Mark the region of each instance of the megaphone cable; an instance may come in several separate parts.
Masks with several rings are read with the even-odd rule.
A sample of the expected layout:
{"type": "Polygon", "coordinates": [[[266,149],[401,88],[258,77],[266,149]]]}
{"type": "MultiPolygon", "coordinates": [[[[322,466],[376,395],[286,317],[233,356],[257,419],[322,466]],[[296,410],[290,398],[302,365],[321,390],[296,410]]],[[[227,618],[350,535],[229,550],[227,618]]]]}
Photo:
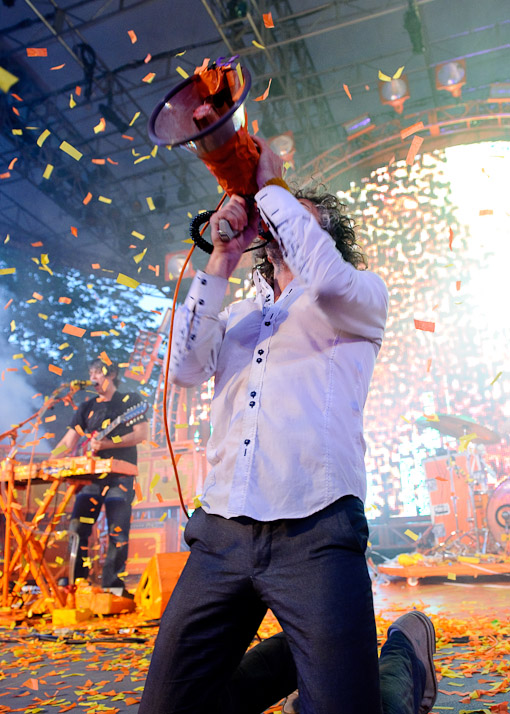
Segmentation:
{"type": "MultiPolygon", "coordinates": [[[[176,462],[171,440],[168,422],[168,408],[167,404],[168,396],[168,384],[169,370],[175,313],[178,295],[181,283],[187,267],[195,248],[195,243],[190,249],[183,264],[176,284],[171,311],[171,315],[167,351],[165,361],[164,386],[163,397],[163,420],[165,436],[171,459],[181,507],[187,519],[190,517],[185,505],[176,462]]],[[[224,193],[215,210],[219,209],[227,197],[227,193],[224,193]]],[[[209,219],[207,219],[200,232],[200,239],[208,225],[209,219]]],[[[214,211],[208,212],[210,217],[214,211]]],[[[206,241],[202,239],[205,244],[210,245],[206,241]]]]}

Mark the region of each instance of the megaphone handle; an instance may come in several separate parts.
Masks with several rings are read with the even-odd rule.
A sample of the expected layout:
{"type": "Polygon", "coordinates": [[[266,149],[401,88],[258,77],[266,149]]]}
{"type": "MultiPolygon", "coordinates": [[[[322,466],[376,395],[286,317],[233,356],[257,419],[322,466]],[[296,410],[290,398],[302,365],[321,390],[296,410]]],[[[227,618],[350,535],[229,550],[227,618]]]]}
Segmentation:
{"type": "Polygon", "coordinates": [[[220,239],[224,242],[229,242],[239,234],[238,232],[233,230],[229,223],[226,219],[220,219],[219,224],[219,231],[220,239]]]}

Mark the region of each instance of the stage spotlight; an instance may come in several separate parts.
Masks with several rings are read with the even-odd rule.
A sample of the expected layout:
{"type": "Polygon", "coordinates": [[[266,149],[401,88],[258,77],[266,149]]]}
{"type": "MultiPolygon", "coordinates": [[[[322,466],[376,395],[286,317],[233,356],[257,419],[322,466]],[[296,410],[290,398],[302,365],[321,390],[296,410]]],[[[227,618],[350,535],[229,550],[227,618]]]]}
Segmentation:
{"type": "Polygon", "coordinates": [[[273,152],[280,156],[284,161],[286,163],[290,163],[294,169],[294,161],[293,159],[295,151],[295,145],[292,131],[289,131],[273,137],[268,141],[269,145],[273,152]]]}
{"type": "Polygon", "coordinates": [[[510,101],[510,82],[494,83],[490,85],[489,98],[498,101],[510,101]]]}
{"type": "Polygon", "coordinates": [[[405,101],[410,98],[409,86],[406,74],[397,79],[393,79],[388,82],[379,80],[379,92],[380,100],[383,105],[391,105],[397,113],[401,114],[403,110],[403,106],[405,101]]]}
{"type": "Polygon", "coordinates": [[[348,122],[344,122],[342,125],[347,135],[348,140],[351,140],[375,128],[375,126],[368,114],[364,114],[348,122]]]}
{"type": "Polygon", "coordinates": [[[435,67],[436,80],[436,89],[449,91],[453,96],[457,98],[461,96],[462,87],[465,83],[466,73],[465,59],[448,62],[435,67]]]}

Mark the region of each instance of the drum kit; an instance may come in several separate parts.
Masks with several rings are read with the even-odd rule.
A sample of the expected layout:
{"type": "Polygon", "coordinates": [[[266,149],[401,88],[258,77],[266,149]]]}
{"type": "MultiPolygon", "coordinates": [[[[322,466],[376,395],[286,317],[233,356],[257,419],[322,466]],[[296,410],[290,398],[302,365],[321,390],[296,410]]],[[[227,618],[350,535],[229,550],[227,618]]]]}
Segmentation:
{"type": "Polygon", "coordinates": [[[499,443],[501,438],[496,432],[465,417],[446,414],[439,414],[431,417],[422,417],[416,421],[418,429],[433,428],[443,436],[456,438],[459,443],[456,453],[446,448],[446,456],[425,459],[425,469],[431,504],[432,518],[439,550],[457,551],[464,554],[472,552],[485,553],[505,550],[507,554],[510,549],[510,478],[498,483],[496,474],[484,458],[486,445],[499,443]]]}

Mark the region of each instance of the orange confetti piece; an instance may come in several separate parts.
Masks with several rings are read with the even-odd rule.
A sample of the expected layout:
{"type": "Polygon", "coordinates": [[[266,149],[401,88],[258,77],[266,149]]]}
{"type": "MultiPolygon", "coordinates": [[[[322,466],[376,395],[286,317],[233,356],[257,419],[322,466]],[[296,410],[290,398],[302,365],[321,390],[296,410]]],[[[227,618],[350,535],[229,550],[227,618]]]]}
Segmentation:
{"type": "Polygon", "coordinates": [[[92,269],[100,269],[100,267],[101,267],[99,263],[94,263],[92,264],[91,265],[92,269]]]}
{"type": "Polygon", "coordinates": [[[47,57],[48,53],[47,52],[47,48],[26,48],[27,57],[47,57]]]}
{"type": "Polygon", "coordinates": [[[122,138],[132,141],[134,140],[134,137],[128,135],[122,134],[122,138]]]}
{"type": "Polygon", "coordinates": [[[148,53],[145,58],[143,62],[147,64],[152,58],[152,55],[149,53],[148,53]]]}
{"type": "Polygon", "coordinates": [[[59,367],[52,364],[48,365],[48,367],[49,371],[58,375],[61,376],[63,371],[62,368],[59,367]]]}
{"type": "Polygon", "coordinates": [[[12,159],[8,166],[9,171],[12,170],[16,162],[17,160],[18,162],[18,157],[16,157],[12,159]]]}
{"type": "Polygon", "coordinates": [[[110,164],[115,165],[119,165],[119,162],[117,162],[113,160],[109,157],[107,157],[107,160],[110,164]]]}
{"type": "Polygon", "coordinates": [[[32,245],[30,246],[35,247],[41,247],[43,246],[43,242],[42,241],[38,241],[30,244],[32,245]]]}
{"type": "Polygon", "coordinates": [[[94,127],[94,133],[98,134],[97,133],[105,131],[106,127],[106,123],[104,117],[101,117],[98,124],[94,127]]]}
{"type": "Polygon", "coordinates": [[[4,305],[4,309],[6,309],[12,304],[13,300],[12,298],[4,305]]]}
{"type": "Polygon", "coordinates": [[[130,38],[132,44],[136,43],[137,41],[137,36],[134,30],[128,30],[127,32],[130,38]]]}
{"type": "Polygon", "coordinates": [[[420,320],[414,319],[415,328],[419,330],[433,332],[435,332],[435,322],[424,321],[420,320]]]}
{"type": "Polygon", "coordinates": [[[429,373],[431,368],[432,360],[433,359],[429,358],[427,360],[427,366],[426,370],[428,374],[429,373]]]}
{"type": "Polygon", "coordinates": [[[77,227],[73,226],[71,226],[70,229],[73,236],[77,237],[78,235],[78,231],[77,227]]]}
{"type": "Polygon", "coordinates": [[[420,130],[424,129],[424,125],[422,121],[420,121],[408,127],[403,129],[400,133],[401,135],[401,139],[403,140],[413,134],[420,130]]]}
{"type": "Polygon", "coordinates": [[[65,63],[63,63],[63,64],[51,67],[51,68],[49,69],[53,71],[62,69],[65,65],[65,63]]]}
{"type": "Polygon", "coordinates": [[[87,205],[91,200],[93,196],[93,194],[89,192],[88,192],[86,196],[84,198],[82,202],[85,205],[87,205]]]}
{"type": "Polygon", "coordinates": [[[32,297],[38,300],[42,300],[43,298],[44,297],[40,294],[36,292],[33,292],[32,297]]]}
{"type": "Polygon", "coordinates": [[[64,296],[60,296],[58,300],[59,303],[70,304],[72,301],[72,299],[68,297],[64,296]]]}
{"type": "Polygon", "coordinates": [[[29,678],[31,679],[26,680],[23,684],[31,689],[36,690],[40,689],[39,688],[39,684],[38,680],[34,678],[29,678]]]}
{"type": "Polygon", "coordinates": [[[259,129],[258,121],[256,119],[252,121],[252,131],[253,135],[256,135],[258,133],[259,129]]]}
{"type": "Polygon", "coordinates": [[[461,287],[461,281],[456,281],[456,290],[459,291],[461,287]]]}
{"type": "Polygon", "coordinates": [[[104,351],[100,353],[99,358],[103,361],[109,366],[112,365],[112,362],[105,351],[104,351]]]}
{"type": "Polygon", "coordinates": [[[453,230],[450,226],[449,231],[449,249],[452,250],[452,243],[454,236],[453,230]]]}
{"type": "Polygon", "coordinates": [[[138,500],[139,501],[143,501],[143,494],[139,483],[137,482],[135,482],[134,487],[136,496],[138,500]]]}
{"type": "Polygon", "coordinates": [[[346,94],[351,101],[352,99],[352,97],[349,88],[347,84],[343,84],[343,88],[346,94]]]}
{"type": "Polygon", "coordinates": [[[151,84],[154,79],[156,75],[154,72],[151,72],[144,76],[142,79],[143,82],[151,84]]]}
{"type": "Polygon", "coordinates": [[[272,80],[270,77],[268,86],[266,89],[263,94],[258,97],[253,100],[255,101],[264,101],[268,96],[270,88],[272,81],[272,80]]]}
{"type": "Polygon", "coordinates": [[[95,158],[91,159],[91,162],[97,165],[105,165],[106,162],[105,159],[98,158],[95,158]]]}
{"type": "Polygon", "coordinates": [[[74,326],[70,324],[66,324],[63,329],[62,332],[66,334],[72,335],[81,338],[85,334],[86,330],[86,329],[81,328],[74,326]]]}
{"type": "Polygon", "coordinates": [[[45,417],[45,422],[51,422],[56,420],[56,415],[50,415],[52,416],[45,417]]]}
{"type": "Polygon", "coordinates": [[[423,142],[423,138],[421,137],[415,136],[413,139],[406,158],[406,165],[412,165],[419,150],[423,142]]]}
{"type": "Polygon", "coordinates": [[[269,13],[263,13],[263,18],[264,26],[269,29],[275,27],[271,12],[267,12],[269,13]]]}

